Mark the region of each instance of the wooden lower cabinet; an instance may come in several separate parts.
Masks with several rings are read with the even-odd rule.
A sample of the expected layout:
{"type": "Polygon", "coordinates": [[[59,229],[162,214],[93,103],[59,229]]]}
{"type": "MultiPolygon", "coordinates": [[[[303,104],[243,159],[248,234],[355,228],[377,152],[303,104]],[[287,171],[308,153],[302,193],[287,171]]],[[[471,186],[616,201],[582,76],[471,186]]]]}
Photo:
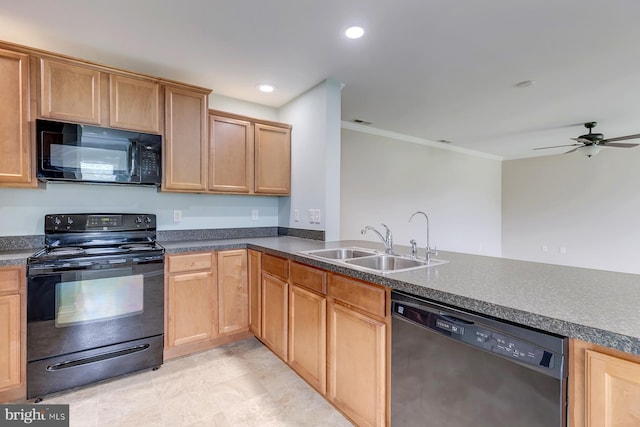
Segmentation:
{"type": "Polygon", "coordinates": [[[248,250],[248,275],[249,297],[249,327],[251,331],[255,336],[260,337],[261,335],[261,271],[261,252],[253,250],[248,250]]]}
{"type": "Polygon", "coordinates": [[[0,403],[26,398],[26,374],[25,370],[26,364],[26,326],[25,303],[25,269],[21,266],[0,268],[0,403]]]}
{"type": "Polygon", "coordinates": [[[640,426],[640,356],[630,354],[573,339],[570,341],[569,402],[569,427],[625,427],[640,426]]]}
{"type": "Polygon", "coordinates": [[[288,346],[287,342],[288,316],[288,283],[280,278],[263,271],[262,276],[262,328],[261,339],[276,355],[286,362],[288,346]]]}
{"type": "Polygon", "coordinates": [[[222,251],[217,254],[218,276],[218,303],[219,307],[218,322],[218,333],[222,335],[243,331],[247,331],[249,326],[248,309],[247,253],[244,249],[236,250],[222,251]]]}
{"type": "Polygon", "coordinates": [[[359,426],[386,426],[387,350],[387,326],[384,322],[365,315],[333,300],[329,304],[328,355],[328,399],[359,426]]]}
{"type": "Polygon", "coordinates": [[[215,264],[216,260],[214,253],[175,255],[167,257],[168,272],[167,289],[166,297],[167,310],[166,348],[172,350],[187,344],[206,343],[214,338],[217,331],[217,309],[215,264]]]}
{"type": "Polygon", "coordinates": [[[292,285],[289,292],[289,318],[288,351],[289,365],[303,378],[319,392],[324,395],[326,391],[326,297],[307,290],[300,286],[292,285]]]}
{"type": "Polygon", "coordinates": [[[164,358],[169,359],[204,350],[238,339],[250,336],[248,332],[246,250],[238,250],[168,255],[166,259],[165,300],[165,341],[164,358]]]}

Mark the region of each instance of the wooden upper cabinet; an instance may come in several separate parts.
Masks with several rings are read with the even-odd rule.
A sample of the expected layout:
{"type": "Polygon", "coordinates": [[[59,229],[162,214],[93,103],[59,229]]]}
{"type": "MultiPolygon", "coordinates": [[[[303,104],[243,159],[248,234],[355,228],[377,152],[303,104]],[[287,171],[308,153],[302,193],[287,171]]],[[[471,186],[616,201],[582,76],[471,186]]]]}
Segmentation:
{"type": "Polygon", "coordinates": [[[244,194],[285,195],[290,194],[291,156],[291,125],[274,122],[265,122],[250,118],[220,111],[210,110],[209,161],[209,183],[208,188],[210,192],[222,192],[244,194]]]}
{"type": "Polygon", "coordinates": [[[23,186],[36,186],[33,164],[33,153],[29,120],[29,59],[28,55],[6,50],[0,50],[0,92],[2,99],[0,103],[0,185],[23,186]]]}
{"type": "Polygon", "coordinates": [[[47,118],[94,124],[101,125],[101,73],[98,69],[49,59],[41,59],[41,83],[40,116],[47,118]]]}
{"type": "Polygon", "coordinates": [[[150,133],[161,133],[161,109],[160,86],[158,82],[114,74],[110,74],[109,78],[110,88],[110,105],[109,126],[114,127],[133,130],[150,133]]]}
{"type": "Polygon", "coordinates": [[[161,87],[158,81],[141,76],[113,73],[107,68],[49,58],[40,58],[40,117],[58,120],[92,124],[108,127],[118,128],[149,133],[162,133],[162,112],[161,87]]]}
{"type": "Polygon", "coordinates": [[[210,115],[209,120],[210,137],[209,142],[209,189],[213,191],[240,193],[249,193],[253,191],[253,129],[249,121],[214,115],[210,115]]]}
{"type": "Polygon", "coordinates": [[[207,190],[207,157],[208,151],[207,142],[208,138],[207,129],[208,108],[207,104],[208,92],[188,88],[168,86],[165,89],[165,132],[163,157],[164,157],[163,183],[162,190],[169,191],[201,192],[207,190]]]}
{"type": "Polygon", "coordinates": [[[265,194],[290,194],[291,170],[291,131],[290,127],[279,127],[257,123],[254,125],[255,139],[255,192],[265,194]]]}

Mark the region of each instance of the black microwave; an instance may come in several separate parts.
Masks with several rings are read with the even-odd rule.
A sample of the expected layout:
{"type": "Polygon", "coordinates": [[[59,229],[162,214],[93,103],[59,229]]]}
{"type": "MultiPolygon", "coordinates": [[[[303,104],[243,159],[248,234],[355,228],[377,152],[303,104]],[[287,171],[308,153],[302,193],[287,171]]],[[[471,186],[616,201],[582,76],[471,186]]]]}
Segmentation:
{"type": "Polygon", "coordinates": [[[158,135],[86,125],[49,121],[36,119],[37,148],[37,178],[44,181],[67,181],[97,183],[150,185],[160,186],[161,182],[162,170],[161,154],[162,144],[162,137],[158,135]]]}

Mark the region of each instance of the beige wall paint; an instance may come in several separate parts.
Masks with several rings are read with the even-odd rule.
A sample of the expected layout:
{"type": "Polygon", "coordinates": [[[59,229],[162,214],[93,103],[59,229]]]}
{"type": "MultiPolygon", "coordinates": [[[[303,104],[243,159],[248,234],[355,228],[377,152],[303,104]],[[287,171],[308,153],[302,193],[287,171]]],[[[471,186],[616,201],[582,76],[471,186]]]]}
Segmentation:
{"type": "Polygon", "coordinates": [[[415,210],[424,210],[430,216],[431,240],[439,249],[496,256],[501,255],[501,166],[499,161],[359,132],[342,129],[341,197],[341,239],[362,239],[377,240],[373,234],[361,235],[360,231],[366,224],[380,228],[380,222],[385,223],[392,229],[396,245],[409,245],[409,239],[416,239],[420,247],[424,248],[426,241],[426,229],[424,217],[417,217],[409,224],[408,219],[415,210]]]}
{"type": "Polygon", "coordinates": [[[503,171],[502,252],[504,257],[614,271],[640,273],[640,149],[625,149],[607,148],[591,159],[577,154],[557,155],[535,158],[503,161],[503,171]],[[543,252],[543,246],[547,247],[547,252],[543,252]],[[566,253],[560,251],[565,247],[566,253]]]}

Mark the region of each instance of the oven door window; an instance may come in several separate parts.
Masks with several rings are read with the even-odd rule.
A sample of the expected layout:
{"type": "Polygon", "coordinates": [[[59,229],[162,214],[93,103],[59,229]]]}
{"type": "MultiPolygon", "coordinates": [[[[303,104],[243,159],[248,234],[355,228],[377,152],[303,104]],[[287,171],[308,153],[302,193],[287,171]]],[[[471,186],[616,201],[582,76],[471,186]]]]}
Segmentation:
{"type": "Polygon", "coordinates": [[[144,306],[144,276],[140,274],[110,278],[103,278],[81,277],[85,274],[80,273],[80,280],[56,283],[56,299],[55,326],[59,328],[91,322],[118,318],[135,315],[142,313],[144,306]]]}

